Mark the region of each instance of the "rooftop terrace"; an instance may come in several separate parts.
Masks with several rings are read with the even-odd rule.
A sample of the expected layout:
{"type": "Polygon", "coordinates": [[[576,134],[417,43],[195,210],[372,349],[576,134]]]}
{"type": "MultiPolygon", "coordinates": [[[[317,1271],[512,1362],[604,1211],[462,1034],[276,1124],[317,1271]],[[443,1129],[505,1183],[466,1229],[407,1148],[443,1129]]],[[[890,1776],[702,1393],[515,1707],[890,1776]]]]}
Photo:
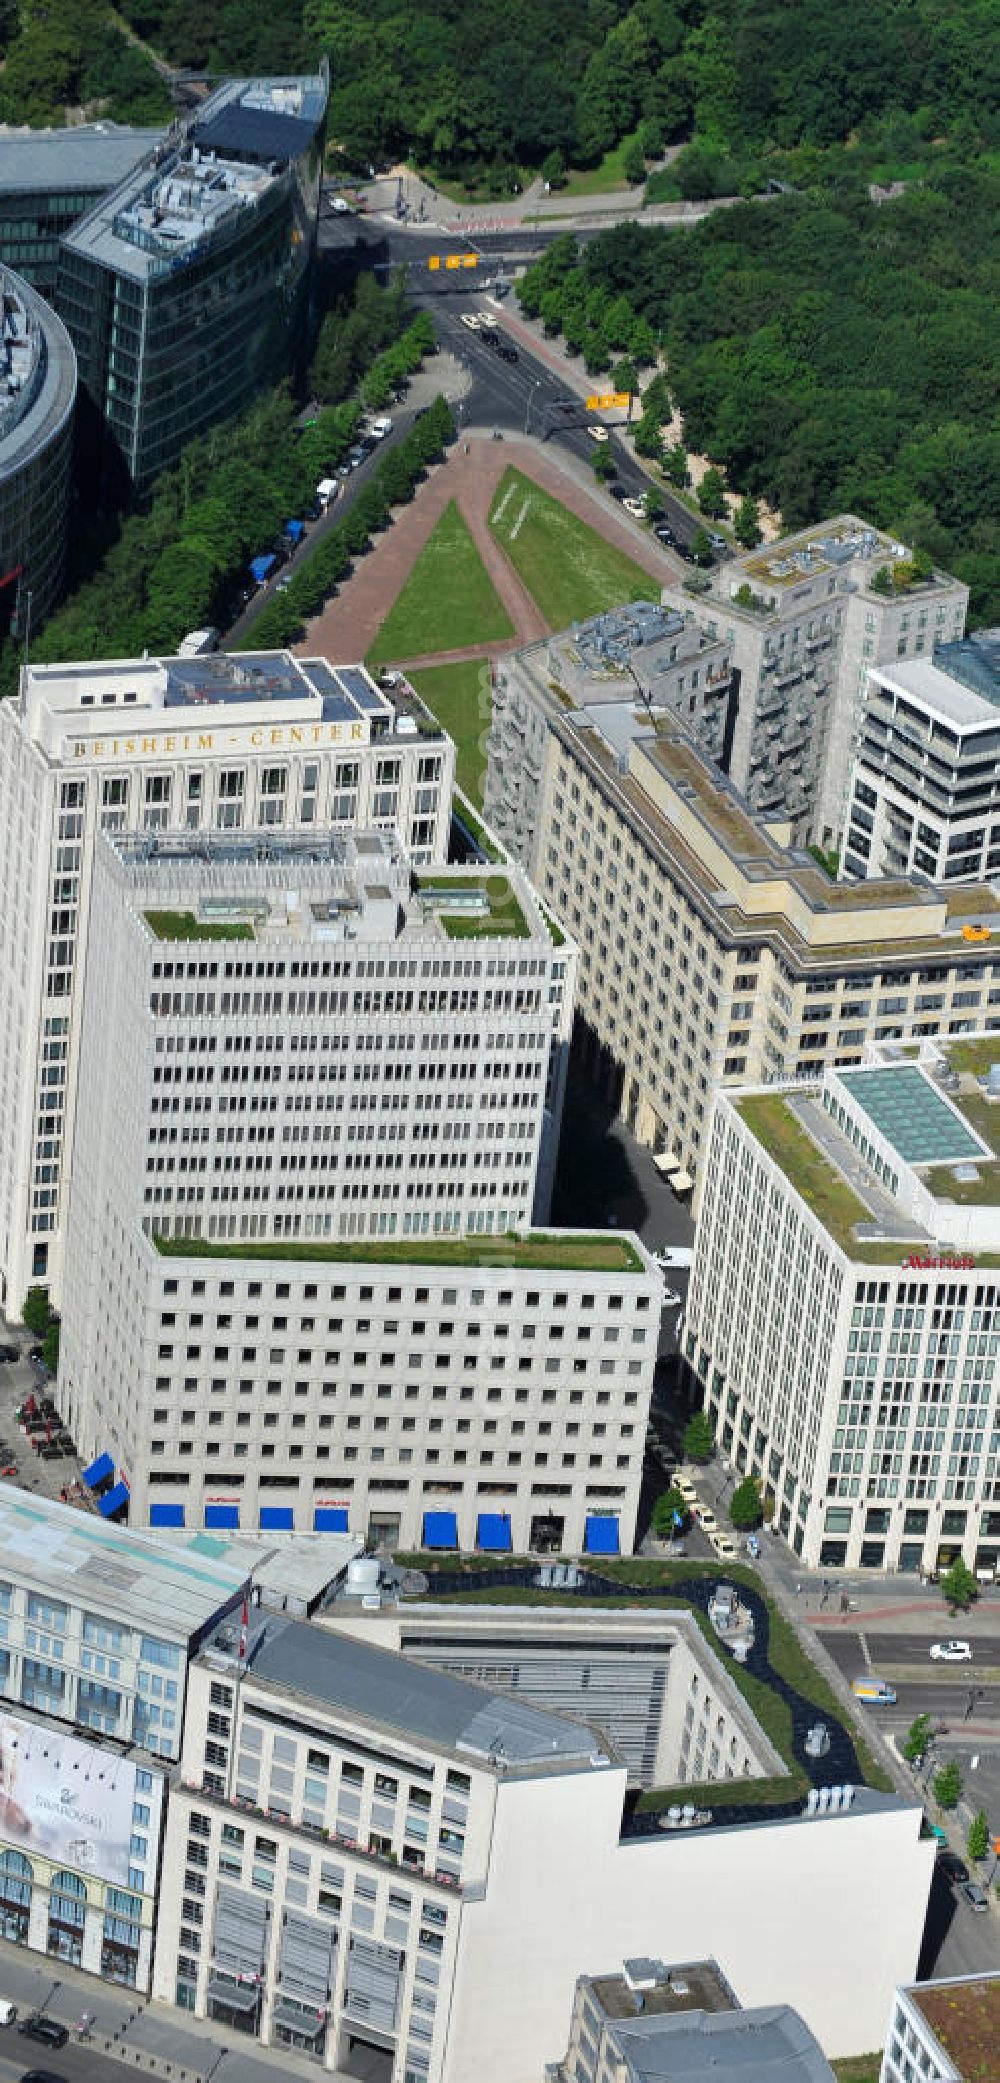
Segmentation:
{"type": "Polygon", "coordinates": [[[591,1977],[591,1987],[605,2015],[612,2020],[635,2019],[640,2008],[636,1998],[641,1995],[641,2014],[652,2017],[673,2015],[693,2010],[716,2013],[737,2009],[736,1999],[715,1961],[709,1960],[667,1967],[659,1960],[637,1958],[625,1961],[623,1972],[591,1977]]]}
{"type": "Polygon", "coordinates": [[[1000,2045],[1000,1974],[982,1974],[918,1985],[906,1991],[913,2005],[925,2018],[943,2051],[965,2083],[993,2083],[997,2073],[997,2050],[1000,2045]]]}

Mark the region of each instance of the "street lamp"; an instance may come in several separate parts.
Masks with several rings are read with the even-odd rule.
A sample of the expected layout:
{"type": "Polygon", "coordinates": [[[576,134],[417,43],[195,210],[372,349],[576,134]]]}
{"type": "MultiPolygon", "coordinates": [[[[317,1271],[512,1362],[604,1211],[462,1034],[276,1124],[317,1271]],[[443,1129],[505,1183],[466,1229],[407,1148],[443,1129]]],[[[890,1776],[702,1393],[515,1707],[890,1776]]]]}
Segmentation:
{"type": "Polygon", "coordinates": [[[229,2051],[228,2047],[223,2046],[211,2067],[203,2079],[203,2083],[212,2083],[212,2079],[216,2074],[222,2062],[227,2057],[229,2051]]]}
{"type": "Polygon", "coordinates": [[[536,379],[531,384],[526,401],[525,422],[524,432],[526,437],[528,436],[531,410],[534,394],[540,386],[542,379],[536,379]]]}

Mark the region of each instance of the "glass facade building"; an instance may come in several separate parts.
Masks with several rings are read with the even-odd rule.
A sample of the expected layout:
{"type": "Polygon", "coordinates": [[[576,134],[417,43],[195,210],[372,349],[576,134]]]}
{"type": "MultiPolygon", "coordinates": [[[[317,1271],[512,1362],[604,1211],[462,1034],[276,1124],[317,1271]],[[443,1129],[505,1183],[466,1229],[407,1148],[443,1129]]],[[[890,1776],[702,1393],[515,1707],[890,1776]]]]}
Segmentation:
{"type": "Polygon", "coordinates": [[[185,129],[162,145],[102,205],[81,219],[61,244],[57,300],[77,352],[82,387],[101,424],[100,472],[105,491],[146,489],[192,436],[240,410],[259,389],[282,378],[294,366],[306,329],[318,209],[328,78],[325,70],[313,78],[228,83],[215,92],[185,129]]]}
{"type": "Polygon", "coordinates": [[[36,628],[55,602],[62,584],[69,505],[77,373],[73,346],[59,318],[27,284],[8,271],[0,270],[3,331],[0,347],[0,634],[16,626],[22,634],[30,610],[30,627],[36,628]]]}
{"type": "Polygon", "coordinates": [[[163,141],[163,130],[131,128],[104,121],[60,130],[7,132],[0,137],[0,263],[13,269],[47,298],[55,296],[60,242],[76,221],[122,180],[163,141]]]}

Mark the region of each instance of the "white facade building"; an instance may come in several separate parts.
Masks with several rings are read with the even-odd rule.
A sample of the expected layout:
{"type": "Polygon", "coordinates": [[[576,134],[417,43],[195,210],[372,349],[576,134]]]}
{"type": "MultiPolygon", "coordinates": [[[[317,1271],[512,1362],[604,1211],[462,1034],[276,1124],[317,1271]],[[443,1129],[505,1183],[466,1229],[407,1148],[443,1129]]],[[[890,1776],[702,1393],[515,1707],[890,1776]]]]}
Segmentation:
{"type": "Polygon", "coordinates": [[[408,866],[387,838],[254,837],[103,841],[95,870],[60,1366],[60,1405],[85,1453],[110,1454],[134,1523],[350,1529],[392,1543],[615,1551],[632,1546],[657,1339],[661,1281],[646,1252],[625,1237],[532,1232],[554,1156],[571,1019],[574,949],[546,920],[520,870],[436,870],[413,890],[408,866]]]}
{"type": "Polygon", "coordinates": [[[16,1312],[30,1284],[40,1282],[60,1301],[67,1189],[65,1157],[72,1145],[92,866],[98,831],[141,833],[312,827],[322,831],[367,828],[398,835],[417,865],[444,862],[447,853],[455,748],[411,697],[383,694],[361,666],[337,667],[283,652],[27,667],[18,700],[0,704],[0,810],[4,900],[0,912],[0,1261],[6,1304],[16,1312]]]}
{"type": "Polygon", "coordinates": [[[861,1070],[826,1071],[819,1083],[717,1095],[703,1177],[683,1348],[704,1393],[722,1451],[774,1496],[776,1522],[805,1564],[936,1572],[960,1556],[981,1575],[1000,1571],[1000,1423],[994,1406],[1000,1333],[1000,1040],[987,1038],[922,1046],[919,1061],[871,1056],[861,1070]]]}
{"type": "Polygon", "coordinates": [[[1000,630],[942,646],[932,657],[869,669],[860,738],[851,779],[849,819],[841,874],[867,877],[915,873],[943,883],[987,881],[1000,873],[1000,630]]]}
{"type": "Polygon", "coordinates": [[[225,2021],[229,2030],[310,2052],[329,2069],[356,2055],[397,2083],[533,2083],[564,2044],[581,1962],[637,1954],[652,1934],[668,1960],[719,1953],[745,2005],[794,2004],[830,2056],[860,2052],[880,2039],[893,1990],[917,1957],[933,1863],[933,1841],[920,1835],[920,1809],[863,1789],[815,1814],[758,1824],[621,1837],[626,1776],[592,1729],[312,1625],[267,1622],[261,1639],[252,1623],[245,1668],[210,1649],[192,1672],[181,1784],[171,1799],[153,1994],[225,2021]]]}
{"type": "Polygon", "coordinates": [[[192,1552],[148,1534],[130,1536],[94,1517],[7,1487],[0,1498],[0,1674],[3,1801],[0,1816],[0,1936],[103,1978],[148,1991],[170,1765],[179,1758],[189,1662],[234,1607],[238,1615],[249,1575],[241,1562],[192,1552]]]}

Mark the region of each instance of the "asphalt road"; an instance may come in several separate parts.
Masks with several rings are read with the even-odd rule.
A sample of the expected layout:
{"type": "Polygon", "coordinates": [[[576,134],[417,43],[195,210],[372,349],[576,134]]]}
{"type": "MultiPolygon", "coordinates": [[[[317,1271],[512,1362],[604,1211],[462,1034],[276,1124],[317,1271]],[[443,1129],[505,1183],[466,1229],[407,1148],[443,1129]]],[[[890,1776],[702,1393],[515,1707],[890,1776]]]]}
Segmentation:
{"type": "Polygon", "coordinates": [[[828,1629],[823,1634],[824,1645],[842,1669],[857,1672],[869,1668],[880,1675],[884,1666],[907,1666],[920,1673],[922,1682],[936,1700],[952,1690],[965,1701],[971,1688],[981,1686],[1000,1669],[1000,1635],[967,1635],[973,1654],[971,1662],[951,1665],[934,1661],[929,1656],[930,1645],[942,1639],[940,1632],[865,1629],[856,1631],[849,1629],[828,1629]]]}
{"type": "Polygon", "coordinates": [[[86,2046],[70,2043],[62,2050],[49,2049],[20,2036],[15,2027],[0,2030],[0,2083],[20,2083],[20,2079],[37,2069],[55,2078],[65,2079],[65,2083],[121,2083],[126,2071],[119,2060],[97,2052],[86,2046]]]}

